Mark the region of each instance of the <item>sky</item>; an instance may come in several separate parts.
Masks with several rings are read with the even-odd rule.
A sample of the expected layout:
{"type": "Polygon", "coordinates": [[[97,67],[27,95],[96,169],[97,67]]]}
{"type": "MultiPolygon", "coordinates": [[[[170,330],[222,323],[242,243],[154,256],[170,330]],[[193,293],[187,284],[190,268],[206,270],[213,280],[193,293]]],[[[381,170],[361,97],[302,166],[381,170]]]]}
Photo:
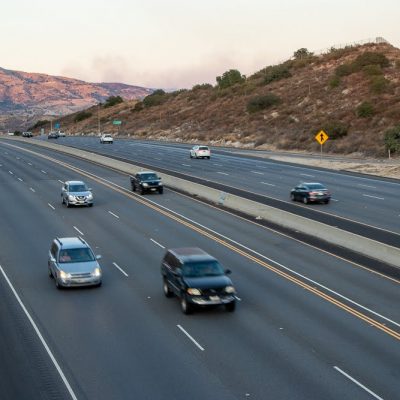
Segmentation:
{"type": "Polygon", "coordinates": [[[119,82],[153,88],[175,89],[188,88],[200,83],[216,83],[215,77],[230,69],[238,69],[242,74],[250,75],[266,66],[278,63],[290,58],[295,50],[304,47],[311,51],[320,52],[333,46],[349,44],[370,38],[383,37],[396,47],[400,47],[400,0],[394,0],[212,0],[70,0],[66,1],[48,0],[1,0],[0,26],[1,40],[0,68],[65,76],[92,82],[119,82]]]}

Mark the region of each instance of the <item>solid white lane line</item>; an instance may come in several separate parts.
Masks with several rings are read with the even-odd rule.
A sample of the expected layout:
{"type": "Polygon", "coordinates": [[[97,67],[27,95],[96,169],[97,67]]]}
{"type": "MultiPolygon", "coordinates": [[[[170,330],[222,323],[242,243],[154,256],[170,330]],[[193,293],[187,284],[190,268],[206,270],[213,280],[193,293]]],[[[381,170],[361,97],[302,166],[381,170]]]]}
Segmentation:
{"type": "Polygon", "coordinates": [[[331,198],[331,201],[338,202],[339,200],[331,198]]]}
{"type": "Polygon", "coordinates": [[[374,397],[379,400],[384,400],[373,392],[365,386],[363,385],[355,379],[345,372],[338,367],[334,365],[334,369],[343,375],[357,385],[374,397]]]}
{"type": "Polygon", "coordinates": [[[29,189],[33,192],[34,192],[36,191],[32,188],[29,189]]]}
{"type": "Polygon", "coordinates": [[[187,164],[183,164],[182,162],[182,166],[190,167],[192,165],[187,164]]]}
{"type": "Polygon", "coordinates": [[[23,182],[23,179],[20,178],[16,178],[20,181],[23,182]]]}
{"type": "Polygon", "coordinates": [[[219,174],[228,176],[229,174],[228,173],[220,172],[216,172],[219,174]]]}
{"type": "Polygon", "coordinates": [[[376,188],[377,187],[368,185],[362,184],[357,184],[358,186],[363,187],[369,188],[376,189],[376,188]]]}
{"type": "Polygon", "coordinates": [[[47,172],[43,170],[41,170],[42,173],[47,174],[47,172]]]}
{"type": "Polygon", "coordinates": [[[16,157],[17,160],[21,159],[19,158],[21,157],[16,157]]]}
{"type": "Polygon", "coordinates": [[[84,236],[84,233],[83,233],[75,226],[72,227],[80,234],[84,236]]]}
{"type": "Polygon", "coordinates": [[[182,326],[178,324],[177,326],[191,341],[202,351],[204,351],[204,348],[189,334],[182,326]]]}
{"type": "Polygon", "coordinates": [[[120,266],[119,267],[117,263],[113,262],[112,264],[118,269],[119,269],[121,273],[125,275],[127,278],[128,276],[128,275],[120,266]]]}
{"type": "Polygon", "coordinates": [[[57,180],[62,184],[64,184],[64,182],[60,180],[57,180]]]}
{"type": "Polygon", "coordinates": [[[303,173],[300,173],[301,176],[311,177],[313,178],[316,176],[312,175],[303,173]]]}
{"type": "Polygon", "coordinates": [[[17,293],[8,277],[0,264],[0,269],[6,281],[19,304],[32,326],[38,337],[54,365],[61,378],[67,389],[70,395],[73,400],[78,400],[73,390],[61,368],[57,361],[46,342],[39,329],[31,316],[17,293]]]}
{"type": "Polygon", "coordinates": [[[55,210],[55,207],[49,203],[48,202],[48,206],[54,210],[55,210]]]}
{"type": "Polygon", "coordinates": [[[2,167],[2,164],[0,164],[0,167],[2,167]]]}
{"type": "Polygon", "coordinates": [[[28,162],[28,165],[32,166],[32,163],[28,162]]]}
{"type": "Polygon", "coordinates": [[[212,164],[215,166],[222,166],[222,164],[216,163],[212,164]]]}
{"type": "Polygon", "coordinates": [[[119,219],[120,217],[112,212],[110,211],[107,212],[116,218],[119,219]]]}
{"type": "Polygon", "coordinates": [[[13,172],[11,171],[7,171],[12,175],[13,175],[13,172]]]}
{"type": "Polygon", "coordinates": [[[271,186],[275,186],[277,185],[265,182],[262,182],[260,183],[266,185],[271,186]]]}
{"type": "Polygon", "coordinates": [[[235,297],[234,295],[235,299],[239,300],[237,301],[242,301],[242,299],[235,295],[235,297]]]}
{"type": "Polygon", "coordinates": [[[262,175],[264,175],[264,173],[262,172],[255,171],[251,171],[251,173],[262,175]]]}
{"type": "Polygon", "coordinates": [[[153,239],[151,237],[150,240],[151,241],[157,245],[158,246],[162,248],[163,249],[165,249],[165,247],[153,239]]]}
{"type": "Polygon", "coordinates": [[[364,197],[375,198],[375,199],[384,200],[384,198],[370,195],[364,194],[363,195],[364,197]]]}

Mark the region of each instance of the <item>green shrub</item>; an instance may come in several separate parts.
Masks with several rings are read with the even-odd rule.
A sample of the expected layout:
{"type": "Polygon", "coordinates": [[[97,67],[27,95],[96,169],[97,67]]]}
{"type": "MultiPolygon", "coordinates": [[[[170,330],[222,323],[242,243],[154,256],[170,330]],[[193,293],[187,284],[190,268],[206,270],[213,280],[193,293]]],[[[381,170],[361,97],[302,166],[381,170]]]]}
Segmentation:
{"type": "Polygon", "coordinates": [[[363,73],[367,76],[373,76],[382,75],[382,70],[380,66],[381,65],[374,64],[370,64],[372,65],[367,65],[362,68],[363,73]]]}
{"type": "Polygon", "coordinates": [[[265,68],[264,71],[265,75],[264,80],[264,84],[268,84],[274,81],[279,81],[279,80],[291,77],[292,75],[289,70],[289,69],[286,65],[280,64],[281,65],[272,66],[265,68]]]}
{"type": "Polygon", "coordinates": [[[300,48],[294,52],[294,58],[297,59],[302,59],[307,58],[313,56],[313,53],[307,50],[309,49],[306,48],[300,48]]]}
{"type": "Polygon", "coordinates": [[[370,83],[370,88],[371,92],[375,94],[379,94],[384,93],[387,89],[389,85],[389,82],[384,76],[380,75],[379,76],[375,76],[371,78],[370,83]]]}
{"type": "MultiPolygon", "coordinates": [[[[328,138],[333,140],[341,138],[347,135],[348,133],[348,128],[344,124],[339,121],[329,121],[324,124],[323,129],[327,134],[330,137],[328,138]]],[[[316,134],[318,133],[320,129],[319,129],[314,133],[316,134]]]]}
{"type": "Polygon", "coordinates": [[[123,102],[123,100],[121,96],[110,96],[106,101],[104,105],[105,108],[111,107],[115,105],[123,102]]]}
{"type": "Polygon", "coordinates": [[[335,88],[339,86],[341,81],[340,82],[340,77],[338,76],[334,76],[329,80],[329,84],[330,88],[335,88]]]}
{"type": "Polygon", "coordinates": [[[353,73],[354,71],[353,65],[348,63],[346,63],[338,66],[335,70],[335,75],[339,77],[342,77],[347,76],[353,73]]]}
{"type": "Polygon", "coordinates": [[[396,60],[395,65],[397,69],[400,69],[400,60],[396,60]]]}
{"type": "Polygon", "coordinates": [[[82,112],[78,112],[75,117],[75,122],[79,122],[91,117],[92,115],[92,113],[87,111],[80,111],[82,112]]]}
{"type": "Polygon", "coordinates": [[[365,118],[371,117],[375,113],[372,104],[366,101],[364,101],[358,106],[356,110],[356,114],[358,117],[365,118]]]}
{"type": "Polygon", "coordinates": [[[390,63],[386,56],[382,53],[374,52],[363,52],[365,53],[361,54],[354,60],[353,65],[355,66],[356,70],[360,70],[364,67],[368,65],[378,65],[383,68],[388,67],[390,63]]]}
{"type": "Polygon", "coordinates": [[[142,102],[145,107],[150,107],[160,105],[164,103],[167,99],[167,97],[165,91],[161,89],[157,89],[159,90],[156,90],[151,94],[145,97],[142,102]]]}
{"type": "Polygon", "coordinates": [[[233,85],[243,83],[245,80],[245,76],[241,74],[238,70],[232,69],[228,71],[227,71],[221,76],[217,76],[216,79],[219,88],[224,89],[222,88],[227,88],[233,86],[233,85]]]}
{"type": "Polygon", "coordinates": [[[281,99],[277,96],[271,93],[270,93],[263,96],[258,96],[254,98],[251,99],[247,104],[247,111],[251,113],[254,113],[280,103],[281,99]]]}
{"type": "Polygon", "coordinates": [[[144,105],[143,102],[139,101],[140,102],[137,102],[132,110],[132,112],[138,112],[144,109],[144,105]]]}
{"type": "Polygon", "coordinates": [[[21,136],[22,134],[22,132],[18,130],[15,130],[14,133],[15,136],[21,136]]]}
{"type": "Polygon", "coordinates": [[[200,90],[211,89],[214,87],[210,84],[206,83],[202,84],[197,84],[192,87],[192,90],[195,91],[200,90]]]}
{"type": "Polygon", "coordinates": [[[394,127],[389,129],[385,132],[384,141],[386,149],[393,153],[398,152],[400,151],[400,125],[398,125],[394,127]]]}

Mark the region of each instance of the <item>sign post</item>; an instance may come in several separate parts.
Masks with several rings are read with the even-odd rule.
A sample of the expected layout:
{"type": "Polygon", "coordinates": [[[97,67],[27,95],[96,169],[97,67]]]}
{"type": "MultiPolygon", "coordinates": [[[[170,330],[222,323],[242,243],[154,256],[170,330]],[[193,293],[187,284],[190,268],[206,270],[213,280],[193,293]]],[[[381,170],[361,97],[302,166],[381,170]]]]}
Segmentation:
{"type": "Polygon", "coordinates": [[[122,123],[122,121],[120,120],[114,120],[113,123],[113,125],[117,125],[118,127],[118,136],[120,132],[120,127],[122,123]]]}
{"type": "Polygon", "coordinates": [[[322,161],[322,146],[329,138],[329,136],[322,130],[318,132],[315,137],[316,141],[320,143],[320,161],[322,161]]]}

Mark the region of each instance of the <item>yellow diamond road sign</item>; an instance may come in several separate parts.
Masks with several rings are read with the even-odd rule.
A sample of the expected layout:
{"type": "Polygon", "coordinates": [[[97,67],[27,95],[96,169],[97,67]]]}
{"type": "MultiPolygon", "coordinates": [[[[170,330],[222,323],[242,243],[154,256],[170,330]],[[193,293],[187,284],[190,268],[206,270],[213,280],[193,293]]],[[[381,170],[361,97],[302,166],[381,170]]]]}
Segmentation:
{"type": "Polygon", "coordinates": [[[328,139],[329,137],[322,129],[315,137],[315,138],[321,145],[325,143],[328,139]]]}

